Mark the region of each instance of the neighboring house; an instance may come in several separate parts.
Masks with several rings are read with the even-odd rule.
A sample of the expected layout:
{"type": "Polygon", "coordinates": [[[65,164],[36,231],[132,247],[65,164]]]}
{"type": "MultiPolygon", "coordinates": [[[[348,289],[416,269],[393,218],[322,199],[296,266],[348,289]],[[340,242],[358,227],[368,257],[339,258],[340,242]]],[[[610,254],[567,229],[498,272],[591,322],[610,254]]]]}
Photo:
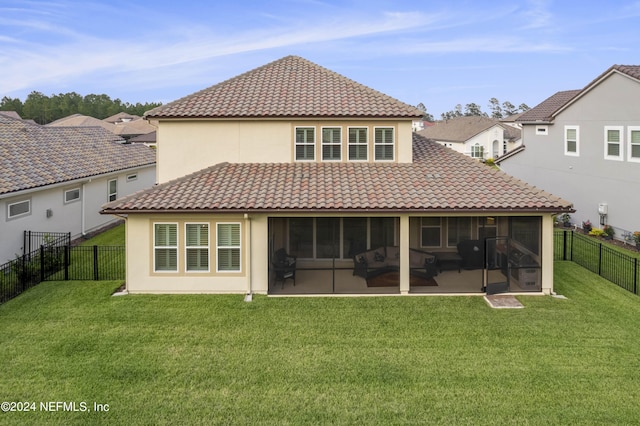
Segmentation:
{"type": "Polygon", "coordinates": [[[603,222],[617,228],[617,238],[621,237],[623,231],[640,231],[640,196],[640,79],[640,66],[614,65],[582,89],[558,92],[522,115],[518,120],[523,126],[523,146],[519,151],[500,160],[499,165],[504,171],[540,188],[554,192],[573,201],[576,211],[571,220],[580,227],[582,221],[590,220],[594,227],[602,227],[603,222]]]}
{"type": "Polygon", "coordinates": [[[23,234],[25,230],[44,232],[71,232],[72,239],[112,223],[114,218],[98,214],[101,206],[107,202],[151,186],[155,183],[155,151],[144,146],[123,144],[124,140],[100,127],[49,127],[32,124],[0,114],[0,207],[2,214],[0,221],[0,264],[12,259],[23,251],[23,234]]]}
{"type": "Polygon", "coordinates": [[[521,142],[520,130],[514,127],[505,124],[501,124],[499,120],[481,116],[464,116],[436,122],[432,125],[417,133],[422,136],[454,150],[476,159],[483,160],[490,158],[496,158],[518,147],[521,142]]]}
{"type": "Polygon", "coordinates": [[[144,144],[148,146],[154,147],[157,145],[156,142],[156,131],[154,131],[149,133],[137,136],[130,139],[129,138],[129,143],[139,143],[144,144]]]}
{"type": "Polygon", "coordinates": [[[148,112],[145,117],[158,125],[158,186],[105,205],[102,213],[126,217],[127,290],[132,293],[260,293],[264,294],[473,293],[501,291],[551,293],[553,286],[553,213],[573,211],[570,203],[412,133],[412,121],[420,117],[420,110],[297,56],[288,56],[148,112]]]}
{"type": "Polygon", "coordinates": [[[156,130],[155,126],[151,125],[140,117],[135,115],[131,115],[127,113],[122,112],[102,120],[92,117],[79,114],[74,114],[70,116],[62,118],[46,125],[52,127],[75,127],[100,126],[121,137],[127,141],[134,137],[150,133],[156,130]]]}

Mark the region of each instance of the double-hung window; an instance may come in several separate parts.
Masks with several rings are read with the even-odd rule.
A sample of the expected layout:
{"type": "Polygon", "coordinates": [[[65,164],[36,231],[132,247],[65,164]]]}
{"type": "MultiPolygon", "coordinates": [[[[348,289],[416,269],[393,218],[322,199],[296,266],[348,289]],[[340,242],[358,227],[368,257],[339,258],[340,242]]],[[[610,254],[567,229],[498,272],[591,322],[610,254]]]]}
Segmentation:
{"type": "Polygon", "coordinates": [[[217,223],[217,272],[239,272],[241,269],[241,230],[240,223],[217,223]]]}
{"type": "Polygon", "coordinates": [[[441,217],[422,217],[421,220],[421,247],[441,247],[441,217]]]}
{"type": "Polygon", "coordinates": [[[640,162],[640,126],[628,126],[628,160],[634,162],[640,162]]]}
{"type": "Polygon", "coordinates": [[[186,271],[198,271],[209,272],[209,225],[205,223],[188,223],[185,225],[186,247],[186,271]]]}
{"type": "Polygon", "coordinates": [[[365,127],[352,127],[348,129],[348,155],[349,161],[368,161],[368,129],[365,127]]]}
{"type": "Polygon", "coordinates": [[[447,219],[447,247],[455,247],[460,241],[471,239],[471,218],[467,217],[451,217],[447,219]]]}
{"type": "Polygon", "coordinates": [[[114,201],[117,199],[117,179],[113,179],[108,181],[108,200],[109,202],[114,201]]]}
{"type": "Polygon", "coordinates": [[[176,223],[154,223],[154,271],[159,272],[176,272],[178,269],[178,246],[177,230],[178,226],[176,223]]]}
{"type": "Polygon", "coordinates": [[[391,127],[379,127],[374,129],[374,149],[375,161],[394,161],[394,150],[395,146],[394,141],[394,129],[391,127]]]}
{"type": "Polygon", "coordinates": [[[341,152],[342,146],[341,127],[324,127],[322,130],[322,161],[341,161],[341,152]]]}
{"type": "Polygon", "coordinates": [[[605,159],[623,161],[623,126],[605,126],[604,129],[604,155],[605,159]]]}
{"type": "Polygon", "coordinates": [[[297,127],[295,130],[295,161],[315,161],[315,127],[297,127]]]}
{"type": "Polygon", "coordinates": [[[564,151],[565,155],[574,156],[579,156],[579,126],[564,126],[564,151]]]}
{"type": "Polygon", "coordinates": [[[484,159],[484,147],[477,143],[471,147],[471,155],[473,158],[480,159],[484,159]]]}

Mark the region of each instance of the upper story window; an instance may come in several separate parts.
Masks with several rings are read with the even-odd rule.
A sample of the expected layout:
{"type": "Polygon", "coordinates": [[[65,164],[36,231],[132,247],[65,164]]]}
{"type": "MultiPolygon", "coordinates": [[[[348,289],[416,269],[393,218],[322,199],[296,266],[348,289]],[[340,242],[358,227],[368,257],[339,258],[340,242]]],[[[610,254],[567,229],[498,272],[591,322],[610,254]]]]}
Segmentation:
{"type": "Polygon", "coordinates": [[[605,159],[616,160],[623,161],[623,151],[622,147],[623,139],[623,126],[605,126],[604,131],[605,142],[604,143],[604,155],[605,159]]]}
{"type": "Polygon", "coordinates": [[[640,162],[640,127],[636,126],[629,126],[628,129],[628,160],[634,162],[640,162]]]}
{"type": "Polygon", "coordinates": [[[137,180],[138,176],[136,172],[135,174],[130,174],[126,176],[126,181],[129,182],[137,180]]]}
{"type": "Polygon", "coordinates": [[[477,143],[471,147],[471,156],[474,158],[479,159],[483,159],[484,157],[484,147],[477,143]]]}
{"type": "Polygon", "coordinates": [[[579,156],[579,126],[564,126],[564,151],[565,155],[575,156],[579,156]]]}
{"type": "Polygon", "coordinates": [[[175,272],[178,270],[177,241],[177,231],[178,225],[175,223],[154,223],[154,271],[159,272],[175,272]]]}
{"type": "Polygon", "coordinates": [[[295,161],[315,161],[315,127],[297,127],[295,130],[295,161]]]}
{"type": "Polygon", "coordinates": [[[75,188],[73,189],[64,191],[64,204],[79,200],[80,198],[80,188],[75,188]]]}
{"type": "Polygon", "coordinates": [[[342,140],[340,127],[324,127],[322,130],[322,161],[341,161],[342,140]]]}
{"type": "Polygon", "coordinates": [[[24,200],[17,202],[8,204],[7,211],[7,215],[8,219],[12,219],[18,217],[27,215],[31,213],[30,208],[30,200],[24,200]]]}
{"type": "Polygon", "coordinates": [[[113,179],[108,181],[108,200],[109,202],[114,201],[117,199],[117,179],[113,179]]]}
{"type": "Polygon", "coordinates": [[[374,149],[375,161],[394,161],[394,150],[395,146],[394,139],[394,129],[391,127],[377,127],[375,130],[374,149]]]}
{"type": "Polygon", "coordinates": [[[368,128],[364,127],[352,127],[348,129],[348,155],[349,161],[368,161],[368,128]]]}

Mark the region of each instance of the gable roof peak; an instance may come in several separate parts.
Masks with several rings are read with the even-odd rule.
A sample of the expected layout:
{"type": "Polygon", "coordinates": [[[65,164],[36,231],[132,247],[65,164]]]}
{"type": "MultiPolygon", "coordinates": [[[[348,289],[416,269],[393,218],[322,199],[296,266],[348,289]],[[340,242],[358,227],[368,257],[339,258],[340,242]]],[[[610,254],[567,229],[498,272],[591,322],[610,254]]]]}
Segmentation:
{"type": "Polygon", "coordinates": [[[145,113],[145,118],[262,118],[285,117],[371,117],[404,118],[411,119],[420,117],[422,113],[416,108],[361,84],[299,56],[289,55],[152,110],[145,113]]]}

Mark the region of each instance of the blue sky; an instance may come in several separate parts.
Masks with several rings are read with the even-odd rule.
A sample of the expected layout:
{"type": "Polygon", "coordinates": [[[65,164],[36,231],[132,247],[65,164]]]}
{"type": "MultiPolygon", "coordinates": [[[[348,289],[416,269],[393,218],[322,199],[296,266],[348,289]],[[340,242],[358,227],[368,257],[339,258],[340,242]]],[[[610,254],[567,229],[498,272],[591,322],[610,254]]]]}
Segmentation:
{"type": "Polygon", "coordinates": [[[581,89],[613,64],[640,64],[640,0],[596,0],[464,1],[359,1],[290,0],[274,1],[165,1],[66,1],[0,0],[0,96],[24,99],[34,90],[49,95],[74,91],[82,95],[103,93],[126,102],[169,102],[285,56],[296,54],[414,106],[422,102],[435,117],[459,104],[478,103],[486,113],[490,97],[518,105],[523,102],[532,107],[559,90],[581,89]]]}

